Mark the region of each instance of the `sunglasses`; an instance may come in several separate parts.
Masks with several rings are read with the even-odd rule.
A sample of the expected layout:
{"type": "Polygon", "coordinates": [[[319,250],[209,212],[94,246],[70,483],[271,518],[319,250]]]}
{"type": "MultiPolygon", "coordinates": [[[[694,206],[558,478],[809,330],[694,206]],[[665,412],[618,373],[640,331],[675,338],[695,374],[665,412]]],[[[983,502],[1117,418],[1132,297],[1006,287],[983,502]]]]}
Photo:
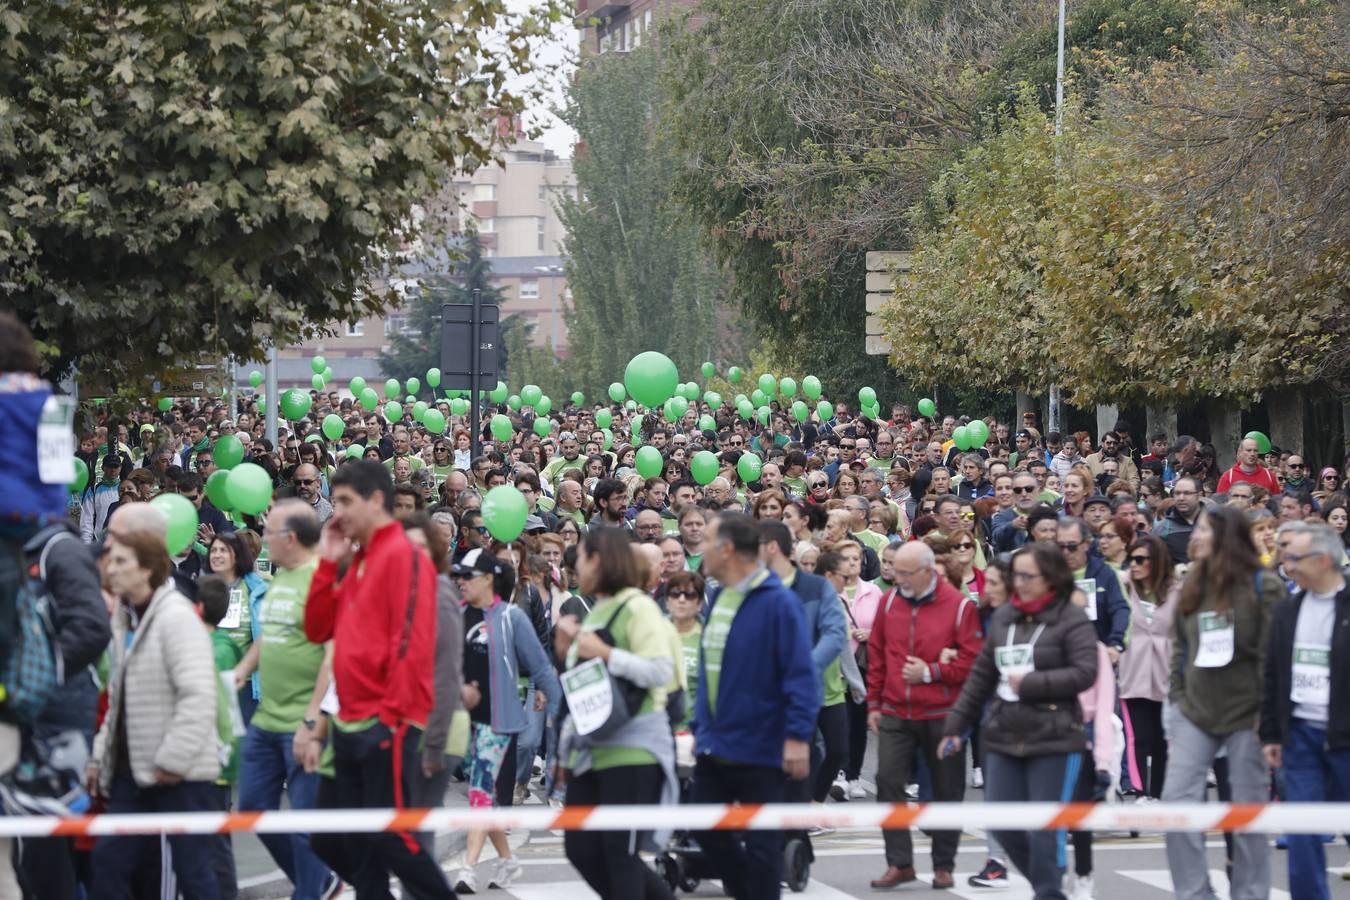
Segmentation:
{"type": "Polygon", "coordinates": [[[698,593],[693,591],[681,591],[673,591],[668,593],[668,597],[671,599],[687,599],[694,600],[699,599],[698,593]]]}
{"type": "Polygon", "coordinates": [[[972,551],[975,549],[975,545],[970,542],[963,542],[958,544],[954,545],[953,549],[963,551],[968,550],[972,551]]]}
{"type": "Polygon", "coordinates": [[[1150,557],[1143,555],[1133,555],[1128,558],[1129,565],[1145,565],[1151,563],[1150,557]]]}
{"type": "Polygon", "coordinates": [[[1058,547],[1065,552],[1075,552],[1082,546],[1081,542],[1067,542],[1065,543],[1058,543],[1058,547]]]}
{"type": "Polygon", "coordinates": [[[1020,487],[1013,487],[1012,489],[1015,494],[1032,494],[1037,492],[1038,488],[1035,486],[1024,486],[1020,487]]]}
{"type": "Polygon", "coordinates": [[[295,478],[291,480],[293,484],[299,486],[314,485],[319,483],[318,479],[311,479],[295,478]]]}

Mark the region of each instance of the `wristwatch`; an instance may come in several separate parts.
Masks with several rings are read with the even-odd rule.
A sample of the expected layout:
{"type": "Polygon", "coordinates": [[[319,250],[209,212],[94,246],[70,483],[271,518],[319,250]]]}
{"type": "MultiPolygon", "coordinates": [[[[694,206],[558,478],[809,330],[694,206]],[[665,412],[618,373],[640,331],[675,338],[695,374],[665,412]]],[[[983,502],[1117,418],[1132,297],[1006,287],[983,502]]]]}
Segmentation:
{"type": "Polygon", "coordinates": [[[317,720],[313,719],[304,719],[303,724],[308,730],[312,732],[316,730],[317,726],[317,720]]]}

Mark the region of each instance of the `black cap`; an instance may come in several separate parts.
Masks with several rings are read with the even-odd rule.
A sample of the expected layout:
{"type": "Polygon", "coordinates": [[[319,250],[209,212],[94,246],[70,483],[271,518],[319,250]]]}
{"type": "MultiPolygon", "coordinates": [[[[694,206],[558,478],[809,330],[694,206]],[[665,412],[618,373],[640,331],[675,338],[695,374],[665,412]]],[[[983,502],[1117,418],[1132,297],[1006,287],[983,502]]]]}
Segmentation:
{"type": "Polygon", "coordinates": [[[1084,509],[1091,505],[1098,504],[1104,505],[1110,507],[1110,501],[1103,495],[1099,494],[1095,494],[1086,499],[1084,505],[1084,509]]]}
{"type": "Polygon", "coordinates": [[[501,562],[494,556],[481,548],[474,548],[467,552],[463,558],[451,566],[451,575],[480,575],[485,574],[498,575],[503,571],[501,562]]]}

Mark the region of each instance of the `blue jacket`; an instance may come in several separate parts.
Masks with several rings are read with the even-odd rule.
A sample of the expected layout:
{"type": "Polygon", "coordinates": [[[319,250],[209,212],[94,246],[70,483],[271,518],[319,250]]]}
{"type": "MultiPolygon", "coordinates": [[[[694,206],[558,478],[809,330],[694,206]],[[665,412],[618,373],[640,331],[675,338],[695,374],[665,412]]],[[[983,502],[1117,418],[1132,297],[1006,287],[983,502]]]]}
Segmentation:
{"type": "MultiPolygon", "coordinates": [[[[0,518],[39,524],[56,522],[64,517],[68,495],[66,484],[44,484],[39,477],[39,465],[36,450],[39,423],[44,405],[52,393],[49,385],[34,375],[16,372],[0,373],[0,456],[5,462],[0,468],[0,518]]],[[[89,472],[90,482],[96,482],[102,472],[95,470],[89,472]]]]}
{"type": "Polygon", "coordinates": [[[698,753],[730,762],[781,769],[785,739],[812,742],[823,697],[822,683],[812,662],[810,632],[801,601],[770,571],[765,579],[746,596],[731,625],[723,656],[715,718],[709,711],[707,693],[709,683],[702,658],[695,711],[691,726],[698,753]]]}
{"type": "Polygon", "coordinates": [[[812,660],[818,677],[823,678],[825,669],[839,657],[847,643],[848,636],[846,616],[835,589],[828,580],[820,576],[798,570],[790,588],[801,600],[812,646],[812,660]]]}
{"type": "Polygon", "coordinates": [[[528,724],[524,707],[519,699],[519,678],[527,677],[547,697],[547,715],[552,718],[558,714],[562,696],[561,686],[556,672],[541,644],[529,617],[519,606],[500,600],[485,611],[484,621],[487,625],[490,663],[489,692],[491,727],[496,734],[517,734],[523,732],[528,724]]]}
{"type": "MultiPolygon", "coordinates": [[[[268,582],[256,571],[249,571],[243,578],[242,588],[247,591],[250,615],[251,640],[256,642],[262,640],[262,604],[268,588],[268,582]]],[[[256,701],[261,699],[260,673],[256,671],[250,676],[252,698],[256,701]]]]}
{"type": "Polygon", "coordinates": [[[1095,625],[1099,641],[1109,647],[1118,647],[1123,649],[1126,645],[1130,621],[1130,608],[1121,590],[1119,576],[1103,559],[1089,555],[1085,577],[1096,580],[1096,598],[1089,597],[1088,601],[1096,605],[1095,625]]]}

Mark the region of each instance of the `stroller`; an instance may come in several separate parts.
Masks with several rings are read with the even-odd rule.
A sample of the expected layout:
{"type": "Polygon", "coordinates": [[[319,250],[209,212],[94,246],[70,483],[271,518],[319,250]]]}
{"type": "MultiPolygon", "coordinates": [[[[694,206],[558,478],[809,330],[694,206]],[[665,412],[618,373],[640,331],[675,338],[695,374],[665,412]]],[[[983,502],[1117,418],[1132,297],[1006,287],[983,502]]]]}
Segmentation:
{"type": "MultiPolygon", "coordinates": [[[[666,849],[655,858],[655,869],[672,891],[695,892],[702,880],[717,879],[721,876],[690,833],[677,830],[666,849]]],[[[809,883],[814,854],[809,835],[803,831],[785,832],[784,849],[783,881],[793,893],[803,892],[809,883]]],[[[686,732],[676,734],[676,749],[677,771],[681,784],[681,801],[687,803],[694,765],[692,737],[686,732]]],[[[804,789],[809,782],[800,782],[804,789]]]]}

